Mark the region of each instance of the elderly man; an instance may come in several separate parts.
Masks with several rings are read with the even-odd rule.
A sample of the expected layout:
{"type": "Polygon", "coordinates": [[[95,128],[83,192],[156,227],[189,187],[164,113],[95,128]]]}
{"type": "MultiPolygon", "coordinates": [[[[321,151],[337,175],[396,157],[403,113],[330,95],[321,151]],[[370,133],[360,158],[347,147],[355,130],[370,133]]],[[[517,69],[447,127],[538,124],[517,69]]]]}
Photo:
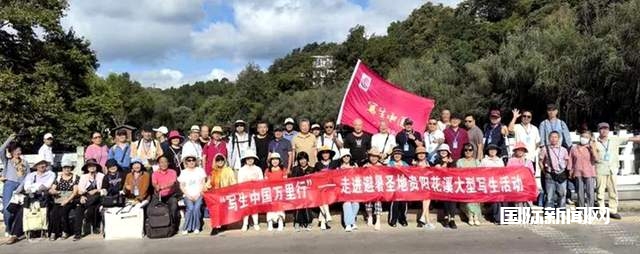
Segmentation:
{"type": "Polygon", "coordinates": [[[482,160],[484,157],[484,152],[483,154],[484,146],[483,148],[484,136],[482,130],[477,126],[476,121],[474,116],[470,114],[465,115],[465,126],[467,130],[469,138],[469,142],[475,147],[474,157],[479,160],[482,160]]]}
{"type": "Polygon", "coordinates": [[[438,121],[438,128],[440,131],[444,131],[450,124],[451,111],[448,109],[443,109],[441,112],[441,119],[442,120],[438,121]]]}
{"type": "MultiPolygon", "coordinates": [[[[293,149],[296,156],[300,152],[305,152],[310,156],[309,160],[310,165],[315,165],[317,159],[317,155],[316,151],[317,143],[316,137],[310,132],[310,121],[306,119],[302,119],[299,124],[300,131],[292,140],[293,149]]],[[[285,137],[286,139],[286,132],[285,137]]]]}
{"type": "Polygon", "coordinates": [[[492,144],[498,146],[500,150],[498,155],[499,157],[508,156],[507,141],[506,135],[508,135],[508,127],[502,124],[501,120],[501,111],[498,109],[492,109],[489,114],[490,122],[484,126],[484,135],[485,141],[483,146],[485,151],[483,153],[487,154],[488,146],[492,144]]]}
{"type": "Polygon", "coordinates": [[[598,124],[599,136],[596,144],[596,148],[600,158],[597,158],[596,168],[597,172],[596,184],[597,194],[597,200],[599,207],[605,207],[605,201],[604,197],[606,189],[608,192],[609,199],[610,218],[615,219],[621,219],[621,216],[618,212],[617,174],[619,169],[619,157],[620,145],[624,145],[628,142],[640,143],[640,136],[628,137],[610,136],[610,127],[608,123],[603,122],[603,123],[598,124]]]}
{"type": "Polygon", "coordinates": [[[521,142],[525,144],[528,152],[526,158],[532,161],[535,161],[538,154],[538,147],[540,146],[541,140],[540,134],[538,129],[535,125],[531,124],[532,116],[532,112],[529,110],[524,110],[521,112],[517,109],[512,110],[513,118],[508,126],[509,132],[515,135],[515,142],[517,143],[521,142]],[[516,124],[516,121],[519,117],[521,120],[520,124],[516,124]]]}
{"type": "Polygon", "coordinates": [[[142,160],[144,166],[148,168],[153,167],[157,165],[157,158],[163,155],[163,151],[161,145],[159,141],[154,140],[154,136],[151,127],[145,125],[142,129],[142,138],[136,141],[131,144],[131,157],[136,158],[142,160]]]}
{"type": "Polygon", "coordinates": [[[325,146],[330,147],[331,150],[335,152],[334,160],[341,158],[340,150],[343,146],[343,140],[340,134],[335,131],[335,123],[333,120],[329,120],[324,123],[324,133],[319,135],[316,142],[316,151],[325,146]]]}
{"type": "Polygon", "coordinates": [[[344,140],[344,147],[349,149],[352,156],[352,161],[356,163],[360,166],[364,165],[368,157],[368,152],[372,146],[372,139],[371,135],[363,131],[363,122],[360,118],[353,121],[353,132],[347,135],[344,140]]]}
{"type": "Polygon", "coordinates": [[[382,160],[386,160],[391,154],[394,147],[396,147],[396,139],[395,135],[391,134],[389,130],[388,123],[387,121],[382,120],[379,125],[379,133],[373,135],[371,141],[372,148],[376,149],[380,152],[382,156],[382,160]]]}
{"type": "Polygon", "coordinates": [[[43,144],[40,148],[38,152],[38,155],[49,163],[49,165],[52,165],[54,161],[54,155],[52,149],[52,145],[54,141],[53,136],[51,133],[46,133],[43,138],[43,144]]]}
{"type": "Polygon", "coordinates": [[[404,130],[396,135],[396,142],[399,147],[403,150],[403,159],[406,163],[411,164],[414,157],[416,148],[424,145],[422,139],[421,134],[413,129],[413,121],[408,118],[403,121],[404,130]]]}
{"type": "Polygon", "coordinates": [[[276,126],[274,129],[274,139],[270,141],[269,146],[269,153],[278,153],[281,157],[281,163],[287,170],[291,170],[293,163],[293,149],[290,141],[284,138],[284,127],[280,126],[276,126]]]}

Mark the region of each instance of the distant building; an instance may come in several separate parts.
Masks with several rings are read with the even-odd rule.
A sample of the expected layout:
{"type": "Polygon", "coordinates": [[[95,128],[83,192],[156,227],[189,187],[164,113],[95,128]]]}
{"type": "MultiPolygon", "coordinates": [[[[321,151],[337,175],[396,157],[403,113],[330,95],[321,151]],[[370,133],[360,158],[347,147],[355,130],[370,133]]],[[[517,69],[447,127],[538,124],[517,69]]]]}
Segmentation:
{"type": "Polygon", "coordinates": [[[323,86],[331,74],[335,73],[333,62],[333,56],[329,55],[318,55],[316,56],[311,56],[314,58],[313,65],[313,71],[312,78],[313,86],[323,86]]]}

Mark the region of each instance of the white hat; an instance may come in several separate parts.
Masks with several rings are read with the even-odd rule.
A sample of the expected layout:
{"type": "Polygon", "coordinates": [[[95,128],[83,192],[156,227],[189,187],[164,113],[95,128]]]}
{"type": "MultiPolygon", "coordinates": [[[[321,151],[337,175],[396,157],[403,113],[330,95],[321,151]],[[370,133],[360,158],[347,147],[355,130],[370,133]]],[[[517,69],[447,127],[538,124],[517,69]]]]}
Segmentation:
{"type": "Polygon", "coordinates": [[[68,158],[66,158],[61,161],[61,167],[74,167],[74,164],[72,160],[68,158]]]}
{"type": "Polygon", "coordinates": [[[311,129],[321,129],[321,126],[318,124],[313,124],[311,127],[311,129]]]}
{"type": "Polygon", "coordinates": [[[294,124],[295,122],[293,118],[289,117],[290,118],[286,118],[286,120],[284,122],[285,126],[287,124],[294,124]]]}
{"type": "Polygon", "coordinates": [[[46,133],[43,138],[43,140],[52,139],[53,139],[53,135],[50,133],[46,133]]]}
{"type": "Polygon", "coordinates": [[[33,163],[33,168],[34,168],[38,165],[43,163],[47,165],[48,166],[49,166],[50,162],[45,159],[44,156],[38,155],[37,154],[35,161],[34,165],[33,163]]]}
{"type": "Polygon", "coordinates": [[[341,158],[342,158],[346,156],[350,156],[350,157],[352,156],[350,152],[350,149],[342,148],[344,149],[339,149],[340,154],[341,158]]]}
{"type": "Polygon", "coordinates": [[[169,131],[167,127],[165,126],[160,126],[162,127],[151,129],[156,132],[160,132],[165,135],[168,134],[169,131]]]}
{"type": "Polygon", "coordinates": [[[245,121],[240,119],[241,120],[236,120],[234,124],[236,126],[241,125],[245,125],[246,127],[246,123],[245,121]]]}
{"type": "Polygon", "coordinates": [[[199,157],[196,154],[192,153],[184,153],[186,154],[182,154],[181,160],[184,160],[182,161],[186,160],[186,159],[191,157],[196,159],[199,157]]]}
{"type": "Polygon", "coordinates": [[[254,158],[255,160],[259,160],[258,156],[251,150],[247,150],[244,156],[242,156],[241,160],[243,161],[248,158],[254,158]]]}
{"type": "Polygon", "coordinates": [[[200,127],[197,125],[192,125],[190,129],[190,132],[200,132],[200,127]]]}
{"type": "Polygon", "coordinates": [[[446,151],[450,153],[451,153],[451,151],[448,144],[441,144],[437,151],[439,152],[440,151],[446,151]]]}
{"type": "Polygon", "coordinates": [[[281,159],[281,157],[279,153],[275,152],[271,153],[270,153],[268,157],[268,161],[271,161],[273,159],[281,159]]]}

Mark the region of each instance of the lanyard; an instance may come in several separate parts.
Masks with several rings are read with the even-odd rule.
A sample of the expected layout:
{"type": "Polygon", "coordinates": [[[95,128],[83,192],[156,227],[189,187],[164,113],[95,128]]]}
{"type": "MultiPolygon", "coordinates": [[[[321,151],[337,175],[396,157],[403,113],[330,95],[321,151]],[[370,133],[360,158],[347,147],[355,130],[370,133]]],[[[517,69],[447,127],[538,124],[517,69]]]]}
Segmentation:
{"type": "Polygon", "coordinates": [[[452,142],[457,143],[458,141],[458,139],[460,132],[459,128],[456,132],[454,139],[454,141],[452,142]]]}

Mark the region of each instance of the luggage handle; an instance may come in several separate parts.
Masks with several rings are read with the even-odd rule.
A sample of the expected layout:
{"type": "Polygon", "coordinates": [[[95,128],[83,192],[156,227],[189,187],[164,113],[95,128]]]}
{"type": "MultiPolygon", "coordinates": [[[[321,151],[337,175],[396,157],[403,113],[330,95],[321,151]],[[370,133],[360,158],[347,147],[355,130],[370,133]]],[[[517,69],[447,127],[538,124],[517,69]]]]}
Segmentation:
{"type": "Polygon", "coordinates": [[[121,214],[125,214],[131,212],[131,211],[134,207],[134,205],[130,205],[123,207],[116,212],[116,215],[121,214]],[[128,211],[124,212],[125,207],[126,208],[129,207],[128,211]]]}

